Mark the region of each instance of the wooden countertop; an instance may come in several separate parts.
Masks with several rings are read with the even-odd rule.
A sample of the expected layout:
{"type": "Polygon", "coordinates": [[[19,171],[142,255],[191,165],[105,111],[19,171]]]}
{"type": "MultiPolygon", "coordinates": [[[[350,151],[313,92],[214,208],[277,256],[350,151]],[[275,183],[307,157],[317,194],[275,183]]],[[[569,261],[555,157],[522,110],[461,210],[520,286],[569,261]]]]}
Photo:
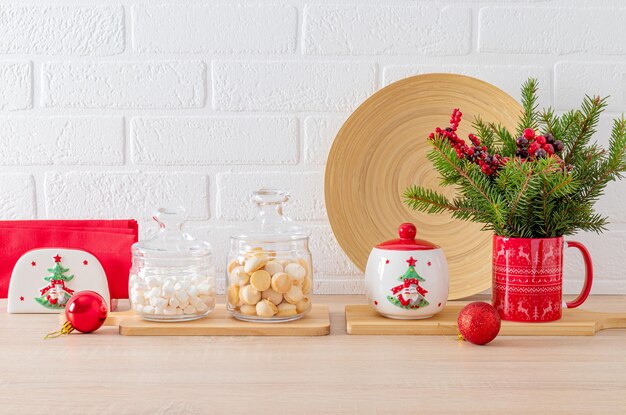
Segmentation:
{"type": "MultiPolygon", "coordinates": [[[[331,335],[322,337],[127,337],[118,335],[116,328],[106,327],[91,335],[74,334],[45,342],[42,336],[58,327],[57,315],[8,315],[4,299],[0,304],[0,413],[129,414],[275,414],[380,413],[451,414],[460,413],[519,414],[626,413],[626,330],[608,330],[591,337],[498,337],[491,345],[480,347],[460,341],[453,336],[350,336],[345,333],[344,304],[365,302],[363,296],[317,296],[314,301],[329,304],[331,312],[331,335]]],[[[626,311],[626,296],[595,296],[583,307],[597,311],[626,311]]]]}

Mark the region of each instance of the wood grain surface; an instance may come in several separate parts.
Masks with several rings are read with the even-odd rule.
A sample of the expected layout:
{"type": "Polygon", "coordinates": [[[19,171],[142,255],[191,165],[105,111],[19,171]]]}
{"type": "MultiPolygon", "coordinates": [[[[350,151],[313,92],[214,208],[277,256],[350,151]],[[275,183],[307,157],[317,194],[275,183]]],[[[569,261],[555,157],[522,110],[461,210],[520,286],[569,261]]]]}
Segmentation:
{"type": "MultiPolygon", "coordinates": [[[[50,414],[54,409],[66,414],[399,414],[624,414],[626,406],[626,330],[605,330],[594,336],[564,337],[499,337],[489,346],[475,346],[458,340],[453,336],[346,336],[344,313],[345,304],[365,303],[363,296],[316,296],[316,303],[330,305],[331,335],[316,337],[197,336],[183,337],[136,337],[120,336],[116,327],[106,327],[90,335],[74,334],[45,342],[42,336],[58,327],[58,317],[53,315],[6,315],[4,299],[0,306],[0,414],[50,414]]],[[[612,312],[626,312],[626,296],[593,297],[584,305],[584,309],[612,312]]]]}
{"type": "MultiPolygon", "coordinates": [[[[459,312],[468,301],[454,301],[448,303],[443,311],[428,319],[416,320],[401,320],[386,318],[378,314],[368,305],[346,305],[346,321],[347,333],[352,334],[387,335],[458,335],[457,319],[459,312]]],[[[602,313],[577,308],[563,310],[563,318],[557,321],[542,323],[523,323],[507,321],[502,321],[500,335],[513,336],[588,336],[596,334],[600,330],[615,328],[626,328],[626,313],[602,313]]]]}
{"type": "Polygon", "coordinates": [[[481,292],[491,287],[491,232],[480,232],[482,225],[458,220],[445,213],[434,215],[412,211],[403,202],[402,196],[407,187],[414,184],[426,186],[450,197],[454,196],[454,186],[440,187],[438,174],[426,156],[432,147],[426,138],[436,127],[447,128],[453,108],[460,108],[464,118],[457,132],[461,138],[473,131],[471,123],[478,114],[486,121],[500,123],[513,132],[521,109],[515,99],[493,85],[471,77],[451,74],[426,74],[407,78],[385,87],[366,100],[348,119],[337,134],[328,156],[325,174],[325,202],[331,226],[342,249],[356,266],[363,271],[372,247],[384,241],[398,237],[397,230],[402,222],[413,222],[417,228],[417,238],[427,240],[442,247],[448,260],[450,277],[449,299],[461,299],[481,292]]]}

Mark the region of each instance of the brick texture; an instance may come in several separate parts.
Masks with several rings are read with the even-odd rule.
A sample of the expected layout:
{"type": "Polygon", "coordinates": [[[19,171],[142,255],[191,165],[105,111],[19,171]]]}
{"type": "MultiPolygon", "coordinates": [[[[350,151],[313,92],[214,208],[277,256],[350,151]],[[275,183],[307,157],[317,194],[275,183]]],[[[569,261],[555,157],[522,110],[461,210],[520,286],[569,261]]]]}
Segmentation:
{"type": "Polygon", "coordinates": [[[132,119],[131,126],[133,161],[138,164],[190,165],[197,164],[295,164],[298,159],[298,125],[296,120],[291,117],[258,117],[145,117],[132,119]]]}
{"type": "Polygon", "coordinates": [[[98,172],[94,171],[71,171],[66,173],[56,172],[47,173],[45,177],[45,200],[47,216],[53,218],[123,218],[132,217],[143,219],[149,218],[158,207],[180,204],[186,208],[188,216],[192,219],[208,219],[208,180],[205,175],[189,173],[98,172]]]}
{"type": "Polygon", "coordinates": [[[218,61],[213,63],[213,106],[215,110],[238,111],[343,111],[353,109],[376,90],[376,66],[368,63],[352,62],[311,62],[277,61],[268,62],[254,61],[218,61]]]}
{"type": "Polygon", "coordinates": [[[114,55],[124,51],[124,12],[122,7],[118,6],[26,5],[16,4],[0,5],[0,34],[0,53],[11,54],[38,54],[59,55],[68,54],[82,56],[95,56],[114,55]]]}
{"type": "Polygon", "coordinates": [[[99,117],[0,117],[0,136],[3,144],[0,148],[0,165],[62,165],[83,164],[120,165],[124,163],[124,123],[122,117],[99,117]]]}
{"type": "Polygon", "coordinates": [[[256,213],[256,208],[250,200],[252,192],[264,187],[285,190],[290,193],[291,199],[285,210],[286,214],[294,220],[305,221],[311,221],[325,219],[325,213],[323,187],[323,172],[299,172],[289,173],[277,171],[267,172],[260,171],[256,172],[219,174],[217,178],[217,215],[219,220],[238,221],[252,219],[256,213]]]}
{"type": "Polygon", "coordinates": [[[626,9],[600,8],[502,7],[482,8],[479,17],[479,51],[512,54],[564,54],[593,51],[600,54],[621,55],[626,53],[626,43],[615,40],[626,38],[626,27],[623,23],[626,19],[626,9]],[[555,22],[567,22],[567,24],[555,24],[555,22]],[[589,30],[591,24],[594,30],[589,30]]]}
{"type": "Polygon", "coordinates": [[[305,53],[324,55],[389,55],[406,54],[429,55],[463,55],[469,53],[471,45],[471,14],[469,9],[457,8],[441,8],[429,6],[408,6],[402,5],[390,6],[352,5],[310,5],[304,9],[304,21],[303,40],[305,53]]]}
{"type": "Polygon", "coordinates": [[[0,205],[0,220],[34,219],[36,215],[35,192],[35,184],[32,176],[27,174],[16,173],[0,174],[0,191],[2,194],[2,202],[0,205]]]}
{"type": "Polygon", "coordinates": [[[0,62],[0,110],[18,110],[27,109],[32,107],[32,71],[30,62],[0,62]]]}
{"type": "Polygon", "coordinates": [[[89,63],[71,61],[67,62],[47,62],[42,67],[42,104],[47,107],[75,108],[191,108],[203,106],[206,94],[205,65],[200,62],[180,62],[176,61],[160,62],[105,62],[89,63]]]}
{"type": "Polygon", "coordinates": [[[158,5],[134,6],[133,11],[134,31],[133,35],[134,47],[138,52],[169,53],[280,53],[292,52],[295,48],[297,33],[297,10],[291,6],[265,5],[189,5],[183,8],[179,3],[170,5],[158,5]]]}

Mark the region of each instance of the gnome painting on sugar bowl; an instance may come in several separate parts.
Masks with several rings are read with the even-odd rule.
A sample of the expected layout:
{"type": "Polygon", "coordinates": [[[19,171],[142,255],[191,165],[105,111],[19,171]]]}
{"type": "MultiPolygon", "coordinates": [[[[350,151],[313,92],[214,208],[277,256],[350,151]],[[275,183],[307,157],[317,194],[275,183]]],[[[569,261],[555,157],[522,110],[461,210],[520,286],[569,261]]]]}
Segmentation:
{"type": "Polygon", "coordinates": [[[410,223],[403,223],[399,228],[399,238],[384,242],[374,247],[370,253],[365,272],[365,279],[368,301],[375,311],[386,317],[398,319],[426,319],[444,309],[448,297],[449,281],[447,262],[441,248],[429,242],[415,239],[416,233],[416,227],[410,223]]]}

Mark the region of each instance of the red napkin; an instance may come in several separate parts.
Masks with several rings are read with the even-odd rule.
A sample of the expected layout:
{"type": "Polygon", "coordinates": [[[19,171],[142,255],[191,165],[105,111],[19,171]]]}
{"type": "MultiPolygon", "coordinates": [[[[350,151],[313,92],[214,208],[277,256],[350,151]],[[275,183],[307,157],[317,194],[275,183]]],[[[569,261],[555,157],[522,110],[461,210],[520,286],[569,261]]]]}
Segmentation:
{"type": "Polygon", "coordinates": [[[119,299],[128,298],[128,281],[131,264],[131,245],[138,240],[138,226],[136,220],[24,220],[22,221],[0,221],[0,254],[4,264],[9,266],[0,267],[0,298],[7,298],[9,284],[14,265],[23,254],[31,250],[41,248],[64,248],[84,250],[94,255],[101,263],[107,276],[111,298],[119,299]]]}

